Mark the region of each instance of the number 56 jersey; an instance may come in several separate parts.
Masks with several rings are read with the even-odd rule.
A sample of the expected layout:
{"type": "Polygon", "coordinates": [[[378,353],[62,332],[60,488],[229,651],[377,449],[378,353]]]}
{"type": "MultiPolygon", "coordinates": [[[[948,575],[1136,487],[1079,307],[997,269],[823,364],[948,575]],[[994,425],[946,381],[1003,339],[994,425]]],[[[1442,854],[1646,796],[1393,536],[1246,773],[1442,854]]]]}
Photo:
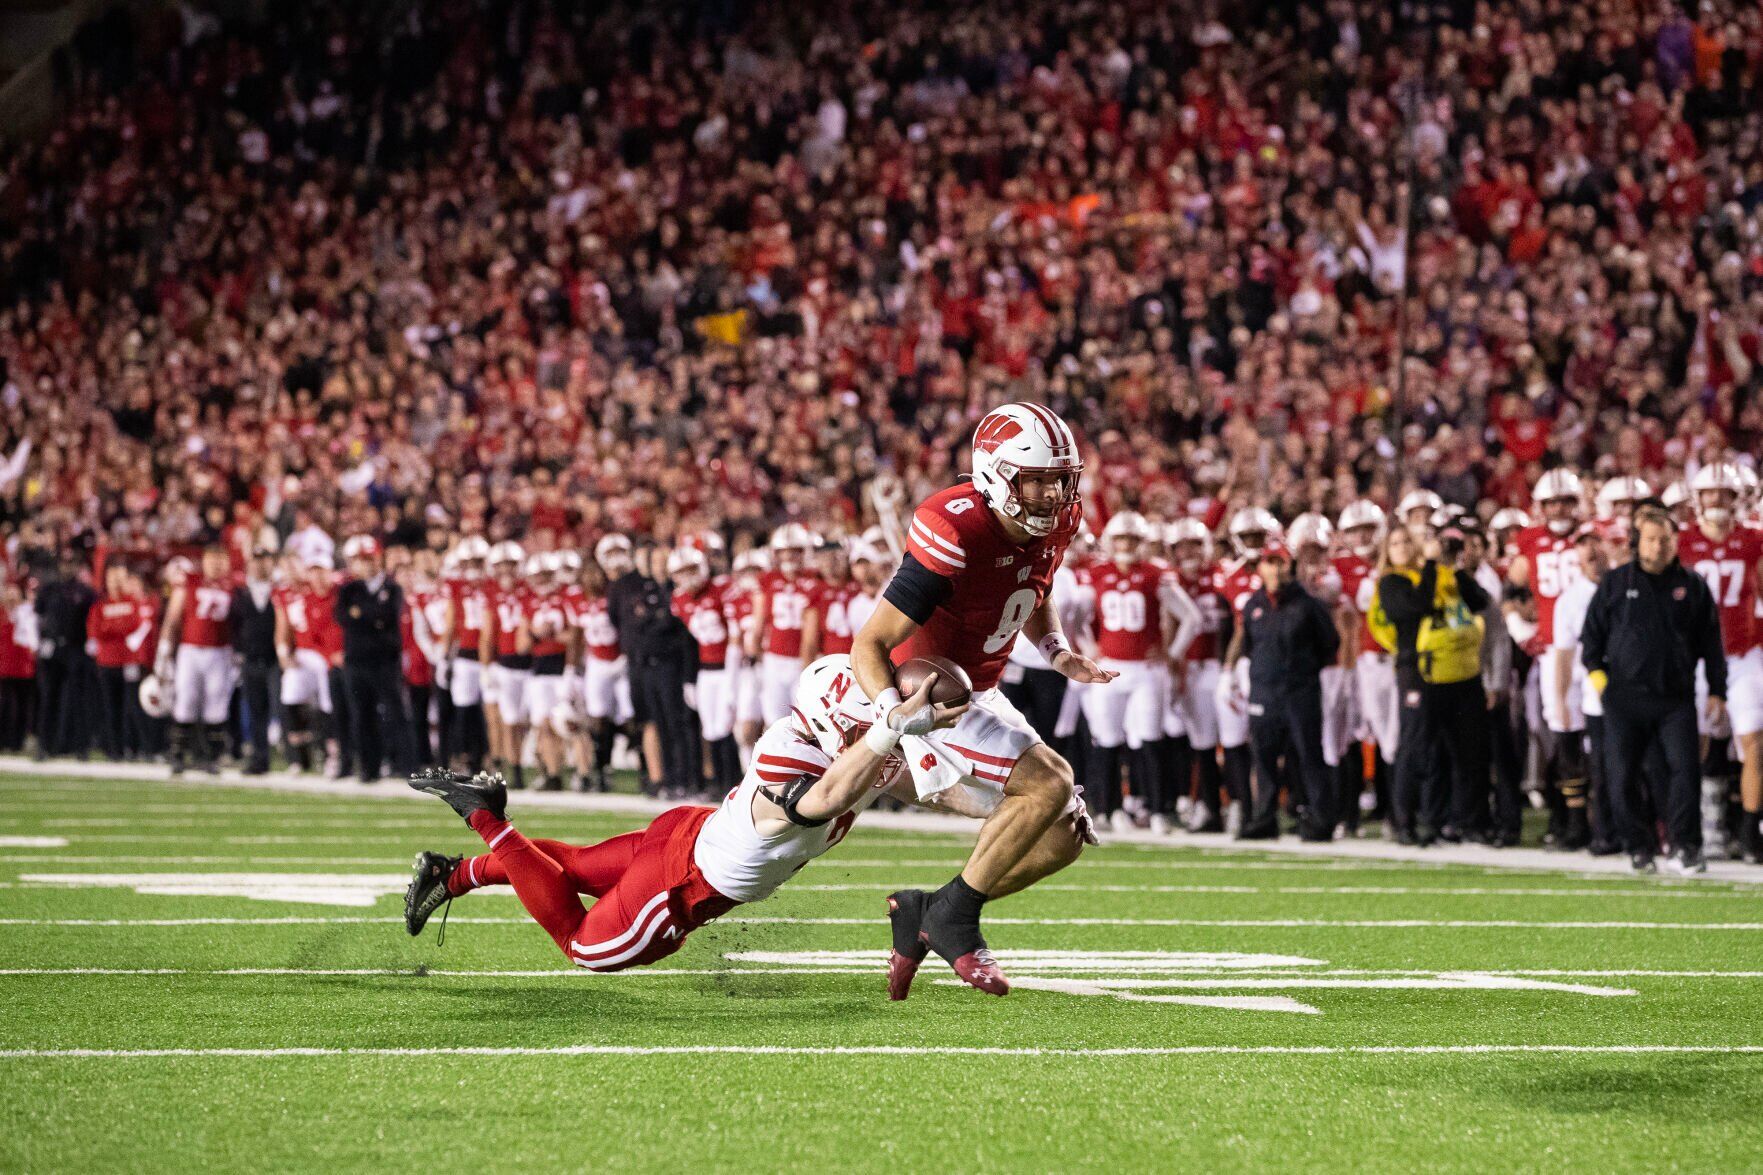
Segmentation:
{"type": "Polygon", "coordinates": [[[1048,535],[1020,545],[1010,538],[972,483],[962,483],[934,495],[917,508],[907,528],[907,559],[885,592],[887,600],[921,625],[916,633],[893,652],[896,665],[914,657],[935,655],[949,658],[968,672],[976,692],[992,689],[1000,679],[1019,630],[1049,593],[1054,575],[1081,521],[1076,505],[1069,508],[1048,535]]]}

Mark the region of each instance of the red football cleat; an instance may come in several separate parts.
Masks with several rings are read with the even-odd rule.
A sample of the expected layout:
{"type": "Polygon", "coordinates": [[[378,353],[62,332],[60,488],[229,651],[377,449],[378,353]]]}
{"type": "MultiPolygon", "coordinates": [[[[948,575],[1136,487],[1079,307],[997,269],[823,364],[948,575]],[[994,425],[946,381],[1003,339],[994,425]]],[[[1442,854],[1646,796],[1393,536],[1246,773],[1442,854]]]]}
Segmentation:
{"type": "Polygon", "coordinates": [[[956,958],[952,964],[957,975],[965,982],[979,991],[999,997],[1008,994],[1011,985],[988,948],[982,948],[956,958]]]}
{"type": "Polygon", "coordinates": [[[921,891],[907,890],[890,895],[887,900],[894,941],[888,960],[888,997],[892,1002],[907,999],[915,975],[927,952],[919,927],[927,896],[921,891]]]}
{"type": "Polygon", "coordinates": [[[911,985],[923,958],[911,958],[890,950],[888,965],[888,997],[890,1001],[902,1001],[908,997],[911,985]]]}

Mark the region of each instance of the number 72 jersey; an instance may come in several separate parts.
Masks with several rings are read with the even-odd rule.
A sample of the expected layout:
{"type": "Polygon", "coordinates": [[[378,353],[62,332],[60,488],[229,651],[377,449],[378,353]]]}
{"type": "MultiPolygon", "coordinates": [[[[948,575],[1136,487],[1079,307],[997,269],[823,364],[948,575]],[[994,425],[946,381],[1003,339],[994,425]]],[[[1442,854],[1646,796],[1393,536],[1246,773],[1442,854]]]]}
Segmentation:
{"type": "Polygon", "coordinates": [[[896,665],[913,657],[936,655],[949,658],[967,671],[977,692],[996,686],[1019,631],[1050,591],[1053,577],[1081,521],[1077,507],[1072,506],[1048,535],[1021,545],[1010,539],[973,484],[961,483],[930,497],[916,510],[908,526],[906,549],[925,569],[947,581],[950,589],[921,628],[892,654],[896,665]]]}

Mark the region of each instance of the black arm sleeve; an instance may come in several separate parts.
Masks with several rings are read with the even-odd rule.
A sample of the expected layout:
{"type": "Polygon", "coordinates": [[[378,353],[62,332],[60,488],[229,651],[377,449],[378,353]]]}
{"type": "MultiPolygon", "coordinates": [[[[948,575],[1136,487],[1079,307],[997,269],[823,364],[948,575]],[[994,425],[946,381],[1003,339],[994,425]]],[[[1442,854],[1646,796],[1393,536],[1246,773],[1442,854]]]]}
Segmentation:
{"type": "Polygon", "coordinates": [[[1692,592],[1696,593],[1702,618],[1698,627],[1699,645],[1697,656],[1703,661],[1709,696],[1726,700],[1728,684],[1719,608],[1705,580],[1697,573],[1687,571],[1685,577],[1692,592]]]}
{"type": "Polygon", "coordinates": [[[1460,596],[1468,610],[1477,614],[1487,609],[1492,601],[1490,596],[1475,578],[1472,572],[1459,570],[1455,576],[1460,596]]]}
{"type": "Polygon", "coordinates": [[[1393,572],[1385,575],[1379,581],[1378,596],[1388,620],[1394,625],[1417,624],[1432,612],[1437,578],[1437,565],[1429,560],[1423,570],[1418,584],[1409,581],[1406,576],[1393,572]]]}
{"type": "Polygon", "coordinates": [[[791,823],[803,827],[818,827],[827,823],[831,816],[817,820],[802,816],[798,810],[799,802],[817,782],[817,776],[803,774],[788,783],[759,788],[759,793],[779,806],[791,823]]]}
{"type": "Polygon", "coordinates": [[[1581,630],[1581,660],[1588,672],[1607,671],[1606,652],[1615,590],[1612,586],[1620,576],[1617,571],[1602,576],[1590,603],[1581,630]]]}
{"type": "Polygon", "coordinates": [[[1312,597],[1311,602],[1312,625],[1318,649],[1319,660],[1323,666],[1332,665],[1338,656],[1340,645],[1340,635],[1328,607],[1320,600],[1312,597]]]}
{"type": "Polygon", "coordinates": [[[921,625],[926,623],[935,609],[949,598],[953,590],[952,580],[925,568],[909,551],[883,593],[883,598],[915,623],[921,625]]]}

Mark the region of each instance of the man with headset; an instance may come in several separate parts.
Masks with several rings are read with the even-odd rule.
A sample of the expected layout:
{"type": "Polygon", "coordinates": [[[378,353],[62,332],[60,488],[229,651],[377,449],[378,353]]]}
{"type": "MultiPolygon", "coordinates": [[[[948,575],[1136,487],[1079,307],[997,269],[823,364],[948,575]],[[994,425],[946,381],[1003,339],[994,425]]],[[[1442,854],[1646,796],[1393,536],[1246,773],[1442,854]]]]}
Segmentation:
{"type": "Polygon", "coordinates": [[[1678,562],[1676,524],[1663,508],[1650,502],[1636,509],[1631,534],[1635,559],[1603,576],[1588,608],[1582,636],[1582,660],[1603,703],[1609,787],[1621,838],[1636,872],[1653,872],[1656,839],[1641,817],[1642,764],[1654,744],[1662,750],[1667,768],[1663,806],[1671,853],[1667,866],[1678,875],[1703,872],[1696,702],[1696,666],[1701,660],[1707,678],[1709,719],[1717,722],[1724,714],[1727,679],[1719,613],[1705,580],[1678,562]]]}

